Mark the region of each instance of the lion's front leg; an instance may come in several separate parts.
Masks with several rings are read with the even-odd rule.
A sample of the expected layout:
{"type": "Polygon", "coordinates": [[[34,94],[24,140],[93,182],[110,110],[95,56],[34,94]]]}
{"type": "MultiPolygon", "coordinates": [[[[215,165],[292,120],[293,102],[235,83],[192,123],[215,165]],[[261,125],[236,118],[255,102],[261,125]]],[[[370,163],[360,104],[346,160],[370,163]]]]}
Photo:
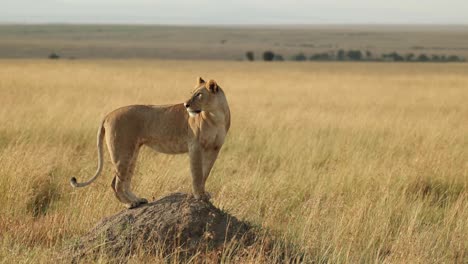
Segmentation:
{"type": "Polygon", "coordinates": [[[202,165],[203,160],[201,146],[197,143],[193,143],[195,144],[190,145],[189,150],[190,162],[190,166],[192,177],[192,182],[193,194],[196,199],[206,199],[203,181],[203,163],[202,165]]]}
{"type": "Polygon", "coordinates": [[[205,187],[206,181],[209,175],[218,156],[219,150],[220,149],[210,149],[208,150],[204,150],[203,153],[203,184],[205,187]]]}

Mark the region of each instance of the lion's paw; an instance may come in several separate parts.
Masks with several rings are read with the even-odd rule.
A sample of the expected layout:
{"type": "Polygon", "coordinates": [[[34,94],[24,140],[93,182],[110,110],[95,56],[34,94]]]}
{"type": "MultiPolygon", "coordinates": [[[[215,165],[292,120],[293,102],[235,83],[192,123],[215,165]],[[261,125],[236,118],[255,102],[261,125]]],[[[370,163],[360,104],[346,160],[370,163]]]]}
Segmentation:
{"type": "Polygon", "coordinates": [[[208,201],[211,200],[211,195],[207,192],[206,192],[202,194],[195,194],[193,195],[196,200],[208,201]]]}
{"type": "Polygon", "coordinates": [[[136,201],[126,205],[128,209],[133,209],[139,207],[140,205],[147,204],[148,202],[148,200],[144,198],[140,198],[136,201]]]}

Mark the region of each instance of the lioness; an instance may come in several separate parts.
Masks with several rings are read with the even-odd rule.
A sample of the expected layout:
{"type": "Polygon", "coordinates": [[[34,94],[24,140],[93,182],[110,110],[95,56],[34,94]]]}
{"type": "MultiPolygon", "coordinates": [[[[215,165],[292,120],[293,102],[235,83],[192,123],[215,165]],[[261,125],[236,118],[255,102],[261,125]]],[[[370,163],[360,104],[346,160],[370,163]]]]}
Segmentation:
{"type": "Polygon", "coordinates": [[[84,187],[93,182],[100,174],[103,166],[102,145],[105,136],[112,163],[114,164],[115,174],[111,186],[118,200],[123,203],[129,208],[133,208],[148,202],[146,199],[137,197],[131,190],[131,181],[140,147],[145,145],[161,153],[172,154],[189,153],[193,193],[196,199],[210,199],[205,190],[205,183],[224,141],[226,135],[230,127],[230,110],[224,92],[213,79],[207,82],[198,77],[196,88],[192,93],[191,97],[184,103],[166,106],[138,105],[127,106],[115,110],[107,115],[103,120],[97,134],[98,160],[98,168],[93,178],[83,183],[78,183],[75,177],[71,178],[70,182],[73,187],[84,187]]]}

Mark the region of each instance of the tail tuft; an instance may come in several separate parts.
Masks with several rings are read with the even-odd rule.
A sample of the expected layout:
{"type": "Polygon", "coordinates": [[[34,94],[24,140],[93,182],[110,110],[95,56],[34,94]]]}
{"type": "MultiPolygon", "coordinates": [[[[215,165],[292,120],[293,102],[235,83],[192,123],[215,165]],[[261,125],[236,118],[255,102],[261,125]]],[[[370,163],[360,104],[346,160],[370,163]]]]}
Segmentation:
{"type": "Polygon", "coordinates": [[[70,180],[70,182],[71,186],[76,188],[77,187],[78,187],[77,179],[74,177],[73,176],[70,180]]]}

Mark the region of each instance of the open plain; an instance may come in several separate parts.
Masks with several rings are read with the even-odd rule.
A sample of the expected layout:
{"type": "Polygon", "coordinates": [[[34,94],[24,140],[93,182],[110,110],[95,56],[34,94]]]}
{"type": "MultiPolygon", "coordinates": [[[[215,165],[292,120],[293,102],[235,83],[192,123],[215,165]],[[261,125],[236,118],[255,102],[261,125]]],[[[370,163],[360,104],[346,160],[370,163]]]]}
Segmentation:
{"type": "Polygon", "coordinates": [[[281,55],[287,60],[298,54],[304,54],[307,58],[316,53],[336,53],[339,49],[350,50],[359,50],[372,53],[366,59],[379,59],[382,54],[396,52],[404,56],[411,54],[417,56],[424,54],[430,57],[455,55],[468,60],[468,26],[418,25],[314,25],[292,26],[172,26],[150,25],[69,25],[65,24],[17,25],[0,24],[0,58],[47,58],[52,52],[63,58],[84,59],[82,58],[161,59],[221,60],[245,60],[245,52],[253,51],[256,60],[261,60],[263,52],[269,50],[281,55]]]}

